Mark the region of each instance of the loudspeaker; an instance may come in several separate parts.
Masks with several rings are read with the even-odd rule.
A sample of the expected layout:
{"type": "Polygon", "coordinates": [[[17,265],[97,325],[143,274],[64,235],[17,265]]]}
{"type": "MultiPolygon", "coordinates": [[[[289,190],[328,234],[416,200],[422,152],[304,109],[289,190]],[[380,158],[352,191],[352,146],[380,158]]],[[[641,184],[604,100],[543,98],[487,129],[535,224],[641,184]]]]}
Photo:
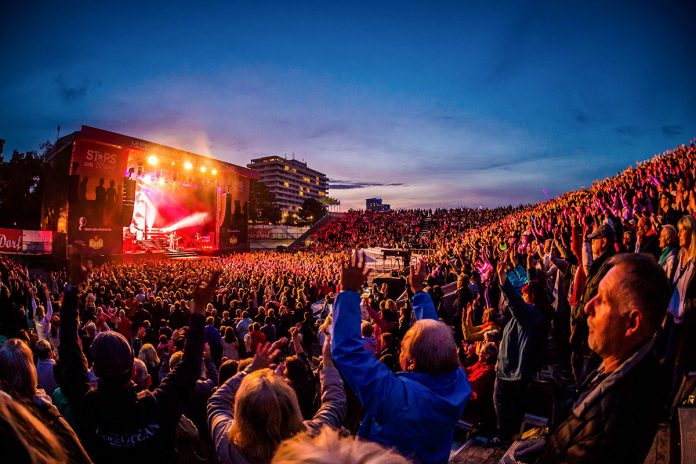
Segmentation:
{"type": "Polygon", "coordinates": [[[136,180],[131,180],[126,177],[124,179],[124,183],[122,205],[120,221],[120,225],[124,227],[130,226],[132,219],[134,209],[134,205],[136,188],[136,180]]]}
{"type": "Polygon", "coordinates": [[[388,287],[387,297],[390,299],[395,300],[400,296],[401,296],[406,289],[406,283],[404,279],[391,277],[377,277],[373,279],[373,283],[377,284],[379,289],[383,283],[386,283],[388,287]]]}

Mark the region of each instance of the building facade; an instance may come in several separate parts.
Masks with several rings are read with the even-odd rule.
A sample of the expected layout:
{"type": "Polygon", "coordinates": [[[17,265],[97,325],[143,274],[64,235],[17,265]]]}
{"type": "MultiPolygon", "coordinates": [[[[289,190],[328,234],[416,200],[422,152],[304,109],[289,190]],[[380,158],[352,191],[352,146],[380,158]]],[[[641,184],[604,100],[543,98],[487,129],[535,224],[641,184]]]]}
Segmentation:
{"type": "Polygon", "coordinates": [[[306,163],[296,160],[289,160],[280,156],[267,156],[260,158],[254,159],[246,166],[259,174],[259,181],[264,183],[275,196],[277,205],[281,210],[284,217],[291,215],[296,216],[301,209],[303,203],[308,197],[319,201],[328,194],[328,179],[325,174],[309,168],[306,163]]]}
{"type": "Polygon", "coordinates": [[[375,197],[377,198],[370,198],[366,199],[366,210],[373,211],[384,212],[390,210],[390,204],[383,204],[381,198],[375,197]]]}

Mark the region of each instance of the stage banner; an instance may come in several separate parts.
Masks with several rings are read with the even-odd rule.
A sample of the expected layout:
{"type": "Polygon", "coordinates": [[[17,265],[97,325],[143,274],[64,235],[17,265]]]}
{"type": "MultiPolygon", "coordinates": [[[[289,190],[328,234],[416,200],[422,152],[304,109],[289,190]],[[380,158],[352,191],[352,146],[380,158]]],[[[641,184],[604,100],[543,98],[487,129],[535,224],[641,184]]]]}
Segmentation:
{"type": "Polygon", "coordinates": [[[10,229],[0,228],[0,253],[20,253],[22,250],[22,229],[10,229]]]}
{"type": "Polygon", "coordinates": [[[122,252],[122,228],[120,220],[122,206],[124,177],[128,155],[128,150],[88,140],[80,140],[75,145],[72,155],[71,180],[77,185],[76,194],[69,205],[68,232],[68,243],[84,245],[85,254],[100,255],[118,254],[122,252]]]}

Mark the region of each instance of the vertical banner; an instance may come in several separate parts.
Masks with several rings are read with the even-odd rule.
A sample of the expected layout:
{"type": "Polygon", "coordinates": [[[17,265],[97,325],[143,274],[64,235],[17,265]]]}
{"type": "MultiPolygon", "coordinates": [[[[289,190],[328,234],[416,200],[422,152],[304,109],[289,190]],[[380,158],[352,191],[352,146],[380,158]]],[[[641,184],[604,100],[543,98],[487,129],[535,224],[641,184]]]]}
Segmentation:
{"type": "Polygon", "coordinates": [[[128,154],[128,150],[87,140],[81,140],[76,143],[72,153],[71,182],[77,186],[69,205],[68,232],[68,243],[73,244],[83,244],[86,254],[101,255],[122,253],[122,235],[121,216],[124,176],[128,154]]]}

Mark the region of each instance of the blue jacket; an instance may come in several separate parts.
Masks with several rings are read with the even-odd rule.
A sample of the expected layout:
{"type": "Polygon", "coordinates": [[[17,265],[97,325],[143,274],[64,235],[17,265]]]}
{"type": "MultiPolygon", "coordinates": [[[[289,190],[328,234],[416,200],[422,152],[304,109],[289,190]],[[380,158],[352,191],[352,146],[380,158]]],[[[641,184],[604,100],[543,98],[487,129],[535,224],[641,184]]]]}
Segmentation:
{"type": "Polygon", "coordinates": [[[546,348],[546,335],[544,314],[538,307],[525,303],[520,293],[511,280],[511,271],[502,289],[508,300],[508,308],[513,315],[504,328],[496,366],[496,374],[499,379],[511,381],[528,380],[536,374],[542,365],[546,348]]]}
{"type": "MultiPolygon", "coordinates": [[[[404,456],[413,457],[424,463],[447,463],[450,453],[455,425],[461,416],[472,390],[463,370],[459,368],[450,373],[434,376],[425,373],[411,372],[394,373],[365,349],[360,330],[361,321],[360,298],[356,292],[344,291],[337,297],[333,312],[333,338],[332,351],[334,363],[365,409],[365,414],[358,436],[389,446],[396,447],[404,456]]],[[[430,295],[418,292],[413,299],[413,309],[416,319],[438,319],[430,295]]]]}

